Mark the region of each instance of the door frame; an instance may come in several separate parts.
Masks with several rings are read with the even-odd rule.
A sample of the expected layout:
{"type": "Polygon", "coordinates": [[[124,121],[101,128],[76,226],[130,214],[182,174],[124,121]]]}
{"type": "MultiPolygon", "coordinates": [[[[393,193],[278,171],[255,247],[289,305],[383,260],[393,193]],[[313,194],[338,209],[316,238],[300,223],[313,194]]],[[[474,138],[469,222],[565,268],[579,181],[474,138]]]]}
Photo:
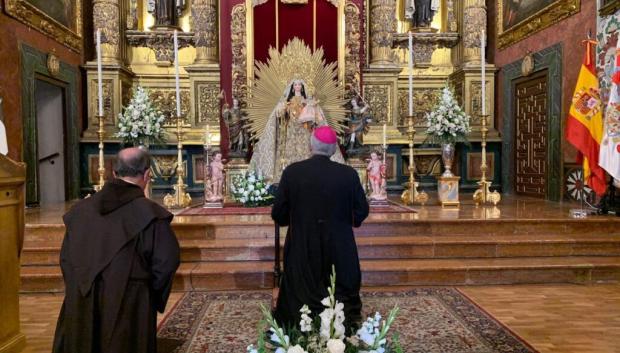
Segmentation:
{"type": "Polygon", "coordinates": [[[78,109],[77,105],[79,72],[77,68],[60,60],[60,69],[56,75],[49,72],[47,64],[48,54],[39,51],[21,42],[19,48],[21,56],[22,110],[23,132],[23,146],[22,159],[27,163],[26,196],[26,204],[38,204],[40,200],[38,186],[37,129],[35,89],[37,79],[44,80],[63,89],[63,105],[65,112],[64,126],[65,166],[65,193],[67,201],[79,197],[79,132],[78,109]]]}
{"type": "MultiPolygon", "coordinates": [[[[547,69],[548,95],[548,133],[547,160],[548,166],[547,181],[547,190],[545,199],[553,201],[560,201],[562,196],[562,182],[563,178],[562,163],[562,134],[563,130],[562,121],[562,86],[563,82],[562,71],[562,54],[563,50],[561,42],[531,55],[534,60],[535,73],[547,69]]],[[[523,58],[502,68],[502,93],[505,99],[502,110],[503,122],[502,163],[502,184],[505,186],[507,193],[515,194],[515,166],[514,161],[515,153],[515,141],[516,125],[514,112],[516,83],[519,79],[524,77],[521,70],[523,58]]]]}
{"type": "MultiPolygon", "coordinates": [[[[536,78],[543,78],[546,80],[547,88],[547,108],[549,105],[549,75],[547,69],[543,68],[525,77],[520,77],[512,81],[513,85],[513,93],[516,93],[517,87],[520,84],[536,78]]],[[[514,182],[515,194],[517,194],[516,187],[516,171],[517,157],[516,145],[517,133],[518,135],[516,120],[517,120],[516,111],[517,100],[512,98],[513,114],[512,120],[514,123],[513,136],[513,159],[512,163],[515,171],[515,180],[514,182]]],[[[547,199],[549,186],[549,172],[550,170],[549,161],[546,157],[547,169],[545,179],[545,195],[542,197],[547,199]]],[[[549,149],[548,142],[549,144],[549,122],[547,118],[546,124],[547,122],[547,149],[546,153],[548,158],[549,149]]],[[[523,195],[527,196],[535,197],[531,195],[523,195]]]]}

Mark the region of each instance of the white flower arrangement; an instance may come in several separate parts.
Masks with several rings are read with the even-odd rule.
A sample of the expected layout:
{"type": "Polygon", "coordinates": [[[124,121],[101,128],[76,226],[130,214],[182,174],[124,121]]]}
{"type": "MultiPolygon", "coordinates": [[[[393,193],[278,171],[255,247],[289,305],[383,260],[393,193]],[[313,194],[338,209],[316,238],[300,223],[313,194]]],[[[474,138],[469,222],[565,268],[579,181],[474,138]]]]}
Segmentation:
{"type": "Polygon", "coordinates": [[[232,184],[230,188],[230,191],[234,199],[247,207],[253,207],[264,206],[272,204],[274,199],[273,195],[268,192],[271,185],[266,182],[263,176],[252,171],[248,171],[244,174],[233,177],[232,184]]]}
{"type": "Polygon", "coordinates": [[[432,143],[436,143],[443,144],[461,142],[467,142],[467,136],[471,130],[470,125],[470,117],[463,111],[454,97],[453,93],[450,88],[446,86],[442,91],[442,95],[440,100],[434,110],[426,115],[428,126],[426,131],[428,140],[432,143]]]}
{"type": "Polygon", "coordinates": [[[350,337],[345,337],[344,314],[344,305],[335,299],[335,268],[332,266],[331,284],[328,288],[329,296],[321,301],[325,308],[314,321],[310,317],[310,309],[305,305],[300,309],[301,319],[299,324],[300,329],[292,329],[288,333],[278,325],[268,309],[261,305],[261,310],[265,318],[259,325],[259,332],[263,332],[264,325],[269,325],[269,337],[264,337],[260,335],[256,346],[252,345],[247,347],[247,353],[378,353],[403,353],[402,349],[399,344],[397,334],[389,343],[386,336],[398,312],[398,307],[393,308],[385,321],[378,312],[366,320],[356,334],[350,337]]]}
{"type": "Polygon", "coordinates": [[[133,91],[133,96],[128,105],[124,108],[124,112],[119,114],[118,119],[118,126],[119,130],[115,135],[123,140],[123,144],[140,145],[147,145],[165,142],[164,127],[163,127],[165,116],[158,110],[154,106],[148,94],[148,91],[139,86],[133,91]]]}

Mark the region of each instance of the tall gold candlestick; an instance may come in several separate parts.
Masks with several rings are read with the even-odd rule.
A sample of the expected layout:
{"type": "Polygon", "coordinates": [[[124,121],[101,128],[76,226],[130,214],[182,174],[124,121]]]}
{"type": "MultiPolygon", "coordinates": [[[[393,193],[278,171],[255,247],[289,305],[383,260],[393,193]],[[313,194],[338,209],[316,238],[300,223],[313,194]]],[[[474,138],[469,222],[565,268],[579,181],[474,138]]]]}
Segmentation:
{"type": "Polygon", "coordinates": [[[176,170],[177,174],[177,182],[174,188],[174,194],[168,194],[163,198],[164,205],[168,208],[184,208],[189,206],[191,202],[191,196],[187,193],[185,191],[187,187],[184,183],[185,171],[183,166],[182,153],[183,144],[182,143],[183,136],[182,123],[182,117],[177,115],[177,129],[176,133],[178,142],[177,147],[177,166],[176,170]]]}
{"type": "Polygon", "coordinates": [[[99,177],[98,184],[94,185],[94,189],[96,192],[100,191],[103,187],[105,183],[105,176],[104,153],[104,136],[105,132],[104,127],[104,116],[98,115],[97,117],[99,125],[99,128],[97,132],[98,136],[99,144],[98,146],[99,150],[99,158],[98,173],[99,177]]]}
{"type": "Polygon", "coordinates": [[[409,140],[409,181],[407,185],[407,189],[401,194],[401,201],[406,204],[410,205],[415,203],[419,203],[423,205],[428,202],[429,196],[424,192],[418,192],[417,189],[418,184],[415,180],[415,173],[414,150],[414,139],[416,131],[414,127],[414,118],[411,114],[408,118],[408,127],[407,131],[409,140]]]}
{"type": "Polygon", "coordinates": [[[474,202],[477,206],[484,203],[493,203],[494,206],[501,201],[501,195],[496,191],[491,192],[489,188],[492,182],[486,180],[486,173],[488,168],[486,158],[486,140],[488,131],[487,122],[488,115],[481,115],[481,138],[482,136],[481,145],[481,164],[480,168],[481,174],[481,180],[477,183],[479,187],[475,192],[473,196],[474,202]]]}

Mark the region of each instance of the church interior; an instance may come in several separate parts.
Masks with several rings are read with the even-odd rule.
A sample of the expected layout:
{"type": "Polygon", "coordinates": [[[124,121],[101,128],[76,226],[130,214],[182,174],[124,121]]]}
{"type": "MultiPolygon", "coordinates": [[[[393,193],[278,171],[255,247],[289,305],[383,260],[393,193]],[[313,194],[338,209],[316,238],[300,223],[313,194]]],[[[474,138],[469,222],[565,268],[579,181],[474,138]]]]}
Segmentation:
{"type": "MultiPolygon", "coordinates": [[[[166,312],[158,317],[159,352],[243,352],[256,341],[261,304],[268,305],[278,273],[286,228],[275,225],[270,216],[270,196],[286,165],[310,157],[309,142],[313,128],[329,124],[338,134],[338,150],[332,159],[355,168],[370,202],[370,216],[355,233],[362,273],[362,297],[364,314],[401,307],[393,326],[404,352],[593,352],[620,352],[620,226],[619,175],[598,166],[574,141],[573,120],[602,123],[620,103],[612,98],[620,86],[613,78],[620,66],[620,0],[0,0],[0,279],[0,352],[49,353],[65,289],[58,258],[65,231],[62,217],[75,203],[98,192],[111,179],[117,151],[135,145],[150,152],[152,180],[144,193],[175,215],[172,225],[181,246],[181,259],[166,312]],[[595,78],[587,93],[580,89],[585,70],[595,78]]],[[[606,160],[620,171],[620,145],[606,160]]],[[[608,137],[618,143],[619,113],[608,137]]]]}

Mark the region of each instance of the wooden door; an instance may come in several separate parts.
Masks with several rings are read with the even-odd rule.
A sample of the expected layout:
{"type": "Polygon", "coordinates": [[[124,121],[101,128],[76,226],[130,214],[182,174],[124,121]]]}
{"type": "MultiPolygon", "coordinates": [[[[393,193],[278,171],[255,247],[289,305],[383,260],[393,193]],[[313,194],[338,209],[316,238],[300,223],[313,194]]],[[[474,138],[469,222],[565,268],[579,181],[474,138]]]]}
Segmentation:
{"type": "Polygon", "coordinates": [[[515,184],[516,193],[518,194],[542,198],[546,198],[547,188],[548,161],[547,157],[548,139],[548,94],[547,71],[545,70],[530,77],[519,80],[515,83],[515,130],[515,169],[516,173],[515,184]]]}

